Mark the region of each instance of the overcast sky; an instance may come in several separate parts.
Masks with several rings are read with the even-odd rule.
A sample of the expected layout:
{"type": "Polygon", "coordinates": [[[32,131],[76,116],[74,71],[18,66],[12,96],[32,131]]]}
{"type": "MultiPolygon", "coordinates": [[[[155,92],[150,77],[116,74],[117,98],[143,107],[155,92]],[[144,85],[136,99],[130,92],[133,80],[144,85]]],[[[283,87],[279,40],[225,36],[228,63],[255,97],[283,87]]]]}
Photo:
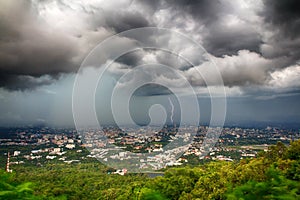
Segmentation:
{"type": "MultiPolygon", "coordinates": [[[[113,62],[100,86],[96,101],[99,119],[109,124],[112,120],[111,113],[106,109],[110,100],[106,97],[114,87],[118,78],[139,65],[150,63],[159,63],[176,69],[195,90],[199,98],[202,122],[206,123],[210,117],[208,93],[204,79],[195,72],[199,70],[213,82],[215,75],[209,73],[210,63],[215,63],[224,83],[227,99],[227,110],[226,121],[228,125],[232,124],[263,123],[267,125],[278,122],[300,124],[300,2],[296,0],[241,0],[237,1],[225,0],[156,0],[109,0],[1,0],[0,6],[0,126],[15,125],[44,124],[63,126],[73,125],[72,110],[72,91],[76,74],[83,60],[94,47],[109,37],[126,30],[144,27],[154,27],[165,28],[182,33],[203,46],[210,58],[210,62],[201,57],[182,41],[162,36],[143,35],[147,40],[158,43],[162,46],[177,50],[182,57],[190,57],[194,66],[173,54],[161,50],[143,49],[126,54],[113,62]]],[[[167,88],[149,85],[136,91],[132,104],[133,117],[140,123],[149,123],[147,109],[150,104],[161,103],[165,105],[166,113],[170,122],[172,107],[170,103],[170,92],[167,88]]],[[[126,84],[143,79],[160,80],[177,85],[180,92],[186,91],[185,84],[175,77],[163,74],[159,69],[148,74],[136,75],[133,80],[122,83],[126,84]]],[[[132,38],[118,37],[113,44],[121,48],[134,42],[132,38]]],[[[83,73],[92,74],[102,66],[90,66],[95,69],[86,68],[83,73]]],[[[178,120],[179,113],[176,100],[172,100],[176,108],[174,120],[178,120]]],[[[190,121],[194,120],[192,115],[190,121]]]]}

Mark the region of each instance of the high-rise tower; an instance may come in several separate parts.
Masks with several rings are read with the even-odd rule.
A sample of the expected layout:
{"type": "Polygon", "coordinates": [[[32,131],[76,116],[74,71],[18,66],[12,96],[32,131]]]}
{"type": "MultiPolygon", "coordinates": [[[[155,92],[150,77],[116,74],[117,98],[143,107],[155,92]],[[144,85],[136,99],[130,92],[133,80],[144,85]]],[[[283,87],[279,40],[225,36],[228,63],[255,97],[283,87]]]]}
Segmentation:
{"type": "Polygon", "coordinates": [[[10,172],[11,174],[12,170],[9,168],[10,164],[10,154],[8,151],[7,155],[7,159],[6,168],[6,172],[10,172]]]}

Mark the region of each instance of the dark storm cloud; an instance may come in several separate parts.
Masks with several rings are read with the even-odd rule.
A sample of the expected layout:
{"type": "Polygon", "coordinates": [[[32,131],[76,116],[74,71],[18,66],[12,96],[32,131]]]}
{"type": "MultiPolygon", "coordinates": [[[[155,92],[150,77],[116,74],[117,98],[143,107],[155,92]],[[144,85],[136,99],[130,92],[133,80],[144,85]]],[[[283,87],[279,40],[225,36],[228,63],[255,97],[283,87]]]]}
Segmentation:
{"type": "Polygon", "coordinates": [[[232,8],[226,4],[222,4],[219,0],[215,1],[207,0],[181,0],[177,1],[167,0],[164,2],[168,5],[170,5],[181,15],[184,11],[184,13],[192,15],[195,19],[199,20],[205,24],[208,24],[213,22],[217,20],[220,16],[226,12],[231,12],[232,8]]]}
{"type": "MultiPolygon", "coordinates": [[[[260,13],[251,12],[244,14],[248,8],[243,9],[239,4],[224,0],[213,1],[209,0],[185,0],[173,1],[169,0],[151,1],[133,1],[89,3],[65,0],[59,1],[18,1],[1,1],[0,6],[0,72],[1,76],[0,87],[11,89],[21,89],[32,88],[55,81],[60,74],[76,72],[82,60],[89,51],[104,39],[113,34],[134,28],[149,26],[160,26],[181,31],[197,39],[209,53],[216,57],[226,86],[239,86],[255,84],[263,84],[269,81],[271,72],[294,65],[300,58],[299,16],[298,12],[299,4],[294,1],[264,1],[264,7],[260,13]],[[68,13],[64,17],[69,17],[70,22],[54,18],[61,13],[68,13]],[[255,67],[248,63],[253,58],[257,59],[255,67]],[[258,19],[259,15],[264,19],[258,19]]],[[[189,70],[187,78],[195,76],[190,69],[194,67],[175,56],[158,51],[154,52],[144,50],[130,53],[119,58],[115,61],[121,65],[114,68],[119,74],[138,65],[156,62],[171,66],[184,72],[189,70]]],[[[191,58],[196,67],[203,64],[203,60],[190,50],[180,41],[174,40],[168,36],[156,36],[154,32],[135,36],[148,44],[155,43],[173,50],[178,49],[183,56],[191,58]]],[[[113,45],[119,45],[121,49],[125,43],[135,43],[129,38],[119,38],[113,45]]],[[[107,55],[99,55],[100,59],[105,59],[107,55]]],[[[190,83],[199,82],[199,80],[194,80],[190,83]]],[[[150,86],[148,94],[152,93],[150,86]]]]}
{"type": "Polygon", "coordinates": [[[279,57],[285,57],[289,59],[286,66],[296,64],[298,60],[299,62],[300,56],[300,2],[296,0],[288,0],[284,1],[276,0],[264,0],[264,10],[260,14],[268,26],[269,30],[271,30],[273,34],[272,37],[267,38],[264,45],[262,45],[262,51],[263,55],[270,58],[279,57]]]}
{"type": "Polygon", "coordinates": [[[164,95],[168,95],[172,93],[169,89],[163,86],[155,84],[149,84],[145,85],[136,90],[133,95],[136,96],[155,96],[164,95]]]}
{"type": "Polygon", "coordinates": [[[265,5],[265,9],[263,13],[262,13],[265,18],[265,21],[279,27],[280,31],[282,31],[285,36],[294,37],[299,37],[300,29],[300,2],[297,0],[284,0],[286,1],[278,0],[264,0],[265,5]]]}
{"type": "Polygon", "coordinates": [[[256,52],[259,52],[261,41],[260,35],[254,30],[246,24],[241,25],[234,27],[228,27],[219,23],[216,23],[209,27],[209,34],[205,37],[203,45],[204,45],[207,51],[216,56],[230,55],[237,54],[238,51],[245,49],[256,52]]]}
{"type": "Polygon", "coordinates": [[[40,77],[34,77],[26,75],[16,75],[0,74],[0,86],[5,85],[5,88],[8,90],[25,90],[29,88],[31,89],[35,89],[40,86],[45,85],[51,84],[59,78],[59,75],[54,76],[44,75],[40,77]]]}
{"type": "Polygon", "coordinates": [[[0,72],[1,76],[0,87],[5,87],[11,89],[24,89],[33,87],[51,82],[51,78],[45,81],[34,80],[34,76],[38,78],[47,74],[56,76],[58,73],[74,71],[74,64],[71,59],[76,55],[76,51],[70,38],[61,35],[46,27],[40,26],[34,18],[34,10],[32,10],[31,3],[28,1],[22,0],[24,1],[1,1],[0,5],[0,72]]]}
{"type": "Polygon", "coordinates": [[[260,35],[254,27],[250,26],[247,22],[239,18],[240,13],[234,6],[234,4],[230,4],[229,2],[220,0],[215,1],[207,0],[185,0],[175,1],[167,0],[163,1],[162,5],[169,5],[174,13],[174,18],[183,18],[187,16],[191,16],[198,25],[199,27],[204,25],[206,30],[202,34],[204,38],[202,43],[206,50],[213,55],[217,56],[230,55],[236,54],[240,50],[246,49],[252,51],[259,52],[259,47],[262,41],[261,40],[260,35]],[[228,25],[228,16],[236,17],[241,21],[235,25],[228,25]]]}
{"type": "Polygon", "coordinates": [[[167,6],[163,6],[163,2],[165,2],[160,0],[155,1],[151,0],[132,0],[131,2],[131,6],[133,4],[137,4],[142,6],[144,9],[145,10],[146,10],[152,14],[159,10],[163,8],[167,6]]]}
{"type": "Polygon", "coordinates": [[[120,64],[125,64],[125,65],[134,67],[138,65],[141,61],[144,56],[144,51],[140,50],[135,50],[137,51],[133,51],[123,55],[116,59],[115,62],[122,63],[120,64]]]}
{"type": "MultiPolygon", "coordinates": [[[[78,25],[78,31],[73,33],[67,32],[58,28],[52,24],[46,23],[43,19],[39,19],[41,10],[47,9],[47,3],[51,3],[54,1],[39,1],[36,5],[30,1],[22,0],[20,1],[1,1],[0,6],[0,71],[1,77],[0,86],[9,89],[21,89],[21,90],[34,88],[41,85],[51,83],[51,76],[54,82],[58,74],[74,72],[78,69],[83,57],[93,47],[101,41],[98,35],[102,35],[106,32],[119,32],[134,28],[147,26],[150,24],[141,13],[137,11],[133,12],[126,11],[126,7],[121,11],[118,10],[106,11],[98,7],[86,9],[81,5],[82,16],[88,16],[86,19],[88,23],[86,27],[82,28],[78,25]],[[42,76],[49,75],[48,81],[40,81],[42,76]]],[[[55,1],[58,8],[62,10],[77,12],[67,1],[55,1]]],[[[122,61],[129,63],[135,61],[133,56],[122,61]]]]}
{"type": "Polygon", "coordinates": [[[121,32],[135,28],[145,27],[150,26],[150,24],[147,20],[141,13],[137,12],[123,12],[119,13],[108,13],[106,16],[106,27],[114,29],[117,33],[121,32]]]}

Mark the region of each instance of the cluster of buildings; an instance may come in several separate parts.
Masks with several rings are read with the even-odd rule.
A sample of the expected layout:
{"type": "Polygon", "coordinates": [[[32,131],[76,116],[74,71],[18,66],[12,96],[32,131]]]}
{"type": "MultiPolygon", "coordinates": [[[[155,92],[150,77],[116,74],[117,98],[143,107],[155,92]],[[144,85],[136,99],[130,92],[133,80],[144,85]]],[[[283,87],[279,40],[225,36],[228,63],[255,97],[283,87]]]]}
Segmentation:
{"type": "Polygon", "coordinates": [[[178,127],[174,126],[166,126],[159,130],[156,130],[148,127],[138,128],[129,128],[125,131],[115,127],[107,127],[101,130],[89,129],[77,131],[72,129],[34,128],[12,129],[8,138],[0,138],[0,148],[5,149],[5,146],[12,146],[16,147],[15,151],[11,152],[11,164],[22,164],[26,161],[39,160],[39,163],[48,160],[53,160],[68,163],[79,162],[83,159],[92,158],[96,158],[104,163],[118,167],[130,168],[129,163],[133,168],[137,168],[141,170],[158,169],[168,166],[180,165],[189,161],[190,156],[198,157],[201,160],[218,160],[231,161],[244,158],[255,157],[259,151],[263,150],[267,151],[268,145],[281,141],[286,143],[300,138],[299,130],[290,130],[268,127],[263,129],[235,128],[218,128],[210,129],[210,136],[207,135],[208,127],[204,126],[195,127],[191,126],[178,127]],[[79,157],[75,159],[68,158],[67,152],[72,152],[79,157]],[[27,150],[23,152],[18,150],[18,146],[28,146],[27,150]],[[90,151],[86,154],[82,154],[84,147],[90,151]]]}

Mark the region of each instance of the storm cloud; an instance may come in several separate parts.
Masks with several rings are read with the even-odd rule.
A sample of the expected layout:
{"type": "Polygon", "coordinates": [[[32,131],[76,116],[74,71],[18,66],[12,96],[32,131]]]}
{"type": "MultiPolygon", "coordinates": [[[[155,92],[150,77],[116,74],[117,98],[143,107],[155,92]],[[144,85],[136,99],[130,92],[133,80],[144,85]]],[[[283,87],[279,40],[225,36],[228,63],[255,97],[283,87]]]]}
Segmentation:
{"type": "Polygon", "coordinates": [[[138,12],[133,13],[125,10],[122,12],[104,10],[99,7],[86,6],[82,5],[79,10],[76,6],[71,6],[69,1],[29,1],[23,0],[19,1],[13,0],[11,1],[1,1],[0,6],[0,78],[1,76],[0,86],[10,90],[27,89],[32,89],[44,84],[48,84],[54,82],[62,73],[73,73],[77,71],[81,62],[87,53],[100,42],[108,36],[118,32],[133,28],[148,26],[150,25],[146,19],[138,12]],[[76,16],[80,18],[77,24],[71,24],[78,19],[73,19],[75,12],[81,12],[76,16]],[[60,18],[65,11],[68,15],[66,19],[60,18]],[[51,19],[54,15],[58,15],[58,18],[51,19]]]}
{"type": "MultiPolygon", "coordinates": [[[[293,0],[285,1],[275,0],[231,2],[227,0],[211,1],[207,0],[189,1],[172,1],[166,0],[154,1],[97,1],[93,2],[62,0],[35,1],[13,0],[11,1],[2,1],[0,8],[0,78],[1,76],[0,87],[11,90],[18,90],[35,89],[43,85],[52,83],[58,80],[62,74],[75,73],[86,55],[98,44],[111,35],[135,28],[153,26],[167,28],[184,33],[204,47],[215,62],[222,76],[225,86],[232,87],[240,87],[252,85],[267,86],[274,82],[274,74],[283,73],[294,70],[297,75],[300,56],[299,17],[299,3],[293,0]]],[[[118,77],[135,66],[151,62],[165,64],[179,70],[194,86],[206,86],[200,76],[196,76],[193,71],[201,68],[204,74],[209,65],[201,58],[193,57],[194,66],[175,55],[159,50],[141,50],[126,54],[116,60],[110,72],[118,77]]],[[[146,40],[158,43],[172,49],[177,49],[181,56],[187,55],[192,58],[193,52],[180,41],[174,41],[170,38],[166,38],[153,35],[141,35],[146,40]]],[[[156,88],[147,87],[150,95],[158,93],[156,88]]],[[[120,38],[116,44],[121,46],[126,39],[120,38]]]]}
{"type": "Polygon", "coordinates": [[[265,37],[264,42],[261,47],[262,54],[266,57],[274,58],[275,57],[284,57],[288,59],[288,63],[282,67],[296,64],[300,58],[300,13],[299,15],[300,3],[294,0],[282,1],[276,0],[272,1],[266,0],[264,2],[264,10],[260,13],[263,18],[269,32],[269,37],[265,37]]]}
{"type": "Polygon", "coordinates": [[[0,53],[0,78],[1,76],[0,86],[10,89],[19,89],[35,87],[37,85],[51,83],[51,78],[47,77],[47,81],[43,80],[45,75],[56,76],[60,73],[65,73],[73,71],[75,67],[72,59],[76,56],[76,51],[75,44],[69,36],[60,34],[53,28],[45,26],[35,19],[35,13],[30,2],[25,0],[23,1],[1,1],[0,12],[0,53]]]}

